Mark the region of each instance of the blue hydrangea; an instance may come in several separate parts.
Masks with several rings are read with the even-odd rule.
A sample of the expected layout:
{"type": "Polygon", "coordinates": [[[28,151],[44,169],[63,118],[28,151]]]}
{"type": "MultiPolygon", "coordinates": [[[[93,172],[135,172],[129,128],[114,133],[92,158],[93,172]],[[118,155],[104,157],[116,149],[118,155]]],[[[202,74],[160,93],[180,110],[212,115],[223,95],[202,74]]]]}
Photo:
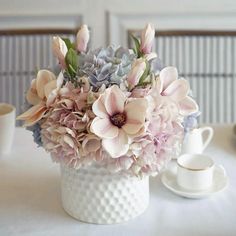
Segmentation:
{"type": "Polygon", "coordinates": [[[197,112],[195,113],[194,113],[184,118],[184,120],[182,124],[184,127],[184,132],[186,133],[193,129],[194,128],[196,128],[198,124],[198,117],[200,116],[201,112],[197,112]]]}
{"type": "Polygon", "coordinates": [[[37,123],[32,126],[27,127],[27,130],[29,130],[33,132],[33,135],[34,141],[40,148],[43,144],[42,145],[41,134],[41,125],[40,127],[39,123],[37,123]]]}
{"type": "Polygon", "coordinates": [[[159,57],[156,58],[152,60],[151,60],[150,65],[151,69],[150,67],[150,71],[156,75],[158,75],[163,68],[164,68],[163,63],[159,57]]]}
{"type": "MultiPolygon", "coordinates": [[[[34,142],[40,147],[42,146],[41,133],[41,125],[40,127],[39,123],[37,123],[32,126],[30,126],[26,127],[26,129],[33,132],[34,142]]],[[[22,112],[26,110],[27,110],[33,106],[31,105],[26,101],[25,102],[21,108],[22,112]]]]}
{"type": "Polygon", "coordinates": [[[79,57],[79,76],[87,75],[91,84],[95,90],[102,86],[103,84],[107,87],[112,84],[120,84],[121,78],[129,72],[131,68],[131,64],[136,56],[127,49],[120,47],[116,48],[112,46],[105,48],[99,48],[95,50],[91,51],[86,54],[81,54],[79,57]]]}

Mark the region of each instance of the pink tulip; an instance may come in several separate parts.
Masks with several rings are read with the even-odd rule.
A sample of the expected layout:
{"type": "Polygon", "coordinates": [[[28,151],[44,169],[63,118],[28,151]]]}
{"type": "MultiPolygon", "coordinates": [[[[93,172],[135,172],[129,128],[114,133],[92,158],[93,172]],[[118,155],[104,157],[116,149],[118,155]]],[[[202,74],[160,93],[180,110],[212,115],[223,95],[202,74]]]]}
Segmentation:
{"type": "Polygon", "coordinates": [[[141,58],[140,58],[136,60],[132,65],[131,71],[129,73],[127,77],[127,81],[130,88],[131,89],[135,87],[139,82],[140,79],[144,72],[146,68],[146,64],[145,59],[141,58]]]}
{"type": "Polygon", "coordinates": [[[53,42],[52,47],[54,56],[57,57],[58,60],[60,65],[61,65],[62,69],[66,69],[67,67],[65,61],[65,57],[68,50],[66,45],[64,41],[59,37],[57,36],[58,37],[53,37],[53,42]]]}
{"type": "Polygon", "coordinates": [[[87,25],[82,25],[81,29],[78,32],[76,37],[77,39],[76,43],[76,47],[78,52],[86,52],[87,48],[87,45],[89,41],[89,31],[87,25]]]}
{"type": "Polygon", "coordinates": [[[150,24],[148,24],[142,32],[141,37],[141,45],[140,49],[144,54],[148,54],[151,53],[152,48],[154,40],[155,35],[155,31],[154,27],[150,24]]]}

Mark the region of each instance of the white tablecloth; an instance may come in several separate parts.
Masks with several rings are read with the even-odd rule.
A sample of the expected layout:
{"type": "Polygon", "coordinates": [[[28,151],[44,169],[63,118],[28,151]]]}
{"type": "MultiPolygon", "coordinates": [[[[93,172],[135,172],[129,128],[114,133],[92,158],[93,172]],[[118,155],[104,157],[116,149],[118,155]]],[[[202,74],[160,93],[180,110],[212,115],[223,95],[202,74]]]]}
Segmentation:
{"type": "Polygon", "coordinates": [[[90,235],[134,236],[138,235],[155,236],[159,235],[162,236],[176,235],[199,236],[203,235],[212,236],[236,236],[236,140],[233,139],[232,126],[219,126],[215,128],[215,135],[213,141],[206,151],[206,153],[210,154],[216,162],[224,166],[230,179],[230,184],[226,190],[207,199],[193,200],[180,197],[167,190],[161,183],[159,177],[151,178],[150,188],[151,192],[150,205],[146,212],[142,215],[131,221],[124,224],[112,225],[95,225],[83,223],[75,220],[65,213],[61,206],[60,197],[60,175],[58,165],[51,162],[48,154],[41,148],[37,148],[32,139],[30,132],[21,128],[17,128],[12,153],[8,156],[1,157],[0,164],[0,235],[40,235],[44,236],[51,235],[79,235],[83,236],[90,235]]]}

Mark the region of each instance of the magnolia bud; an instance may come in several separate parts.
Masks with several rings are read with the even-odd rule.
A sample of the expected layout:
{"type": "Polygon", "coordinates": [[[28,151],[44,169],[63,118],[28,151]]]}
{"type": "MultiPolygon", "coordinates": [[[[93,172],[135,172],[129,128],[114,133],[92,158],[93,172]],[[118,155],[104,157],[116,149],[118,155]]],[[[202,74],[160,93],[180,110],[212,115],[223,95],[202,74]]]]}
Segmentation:
{"type": "Polygon", "coordinates": [[[131,88],[135,87],[139,82],[140,79],[144,72],[146,68],[146,64],[145,59],[141,58],[140,58],[136,60],[132,65],[131,71],[129,73],[127,77],[127,81],[130,87],[131,88]]]}
{"type": "Polygon", "coordinates": [[[76,38],[76,48],[78,52],[86,52],[87,48],[87,45],[89,41],[89,31],[87,25],[82,25],[82,26],[78,32],[76,38]]]}
{"type": "Polygon", "coordinates": [[[64,41],[59,37],[57,36],[58,37],[53,37],[52,49],[53,51],[54,56],[57,57],[58,60],[62,68],[65,69],[67,68],[65,61],[65,57],[68,50],[66,45],[64,41]]]}
{"type": "Polygon", "coordinates": [[[147,54],[151,53],[152,48],[154,40],[155,35],[155,31],[154,27],[150,24],[148,24],[142,32],[141,37],[141,45],[140,49],[143,53],[147,54]]]}

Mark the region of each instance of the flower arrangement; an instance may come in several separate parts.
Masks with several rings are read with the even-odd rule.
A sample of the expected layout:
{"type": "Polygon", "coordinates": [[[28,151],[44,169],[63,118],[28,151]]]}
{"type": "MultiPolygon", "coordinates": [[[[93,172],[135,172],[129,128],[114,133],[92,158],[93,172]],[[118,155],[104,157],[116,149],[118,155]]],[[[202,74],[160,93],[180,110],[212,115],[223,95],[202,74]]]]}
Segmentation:
{"type": "Polygon", "coordinates": [[[39,70],[35,79],[32,80],[30,89],[27,91],[26,98],[30,108],[18,117],[33,132],[35,140],[39,146],[43,146],[51,155],[53,161],[65,164],[73,168],[77,168],[94,163],[107,167],[110,171],[126,173],[135,176],[156,175],[167,162],[177,152],[178,144],[182,142],[184,131],[183,123],[185,119],[198,111],[197,103],[189,96],[189,83],[184,79],[178,77],[178,70],[174,67],[160,68],[159,60],[156,53],[152,52],[155,31],[152,25],[148,24],[141,34],[141,39],[132,36],[135,45],[134,49],[128,49],[121,47],[110,46],[93,50],[88,49],[89,33],[87,26],[83,25],[77,33],[76,42],[72,43],[69,39],[54,37],[52,47],[53,51],[59,62],[62,71],[57,75],[48,70],[39,70]]]}

